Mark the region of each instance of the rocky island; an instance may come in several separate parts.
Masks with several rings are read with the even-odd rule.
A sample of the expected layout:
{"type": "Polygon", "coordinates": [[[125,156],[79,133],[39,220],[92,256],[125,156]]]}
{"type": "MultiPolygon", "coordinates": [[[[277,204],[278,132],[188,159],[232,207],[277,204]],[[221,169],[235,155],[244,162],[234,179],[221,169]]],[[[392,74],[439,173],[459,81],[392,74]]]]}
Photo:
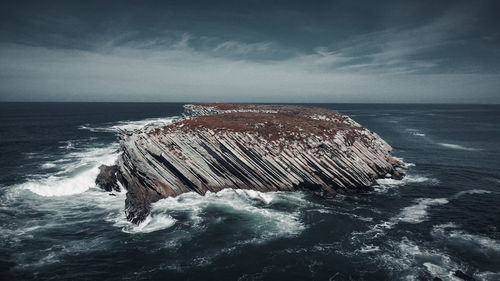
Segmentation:
{"type": "Polygon", "coordinates": [[[207,191],[216,192],[226,188],[239,189],[251,189],[263,192],[276,191],[311,191],[327,196],[333,196],[338,193],[354,193],[369,190],[378,178],[390,176],[400,180],[403,175],[396,170],[401,164],[390,155],[391,147],[376,134],[363,127],[348,117],[327,109],[295,106],[239,104],[185,104],[184,117],[170,125],[159,127],[148,127],[133,131],[120,131],[119,136],[121,155],[114,166],[101,166],[96,185],[108,191],[117,190],[122,186],[127,189],[125,211],[129,222],[140,223],[150,214],[151,203],[164,198],[188,192],[195,192],[203,196],[207,191]]]}

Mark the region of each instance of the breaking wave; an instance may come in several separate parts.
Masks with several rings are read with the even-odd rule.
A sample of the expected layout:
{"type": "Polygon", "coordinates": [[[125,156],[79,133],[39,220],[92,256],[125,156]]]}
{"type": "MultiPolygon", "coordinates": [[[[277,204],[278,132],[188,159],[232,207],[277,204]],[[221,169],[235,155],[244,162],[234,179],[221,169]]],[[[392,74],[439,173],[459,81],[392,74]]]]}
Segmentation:
{"type": "Polygon", "coordinates": [[[64,160],[59,163],[49,162],[42,165],[43,168],[55,168],[59,171],[43,176],[36,176],[32,179],[17,186],[21,189],[26,189],[41,196],[64,196],[78,194],[86,191],[95,185],[95,179],[98,174],[98,167],[103,164],[112,165],[115,161],[118,155],[116,152],[117,145],[113,145],[103,148],[98,148],[86,149],[82,151],[67,154],[64,160]]]}
{"type": "MultiPolygon", "coordinates": [[[[56,170],[55,172],[42,175],[33,175],[32,179],[17,186],[20,188],[28,190],[40,196],[64,196],[82,193],[95,186],[95,179],[98,174],[98,167],[103,164],[108,165],[112,165],[116,160],[118,156],[117,150],[118,146],[116,142],[104,147],[81,148],[82,144],[80,140],[70,141],[63,141],[64,145],[58,148],[72,152],[67,153],[60,159],[43,163],[40,168],[47,170],[56,170]]],[[[153,118],[135,121],[121,121],[104,126],[98,127],[92,127],[88,124],[79,127],[79,129],[83,129],[95,132],[115,132],[118,130],[132,130],[142,128],[146,126],[170,125],[177,117],[169,117],[167,118],[153,118]]],[[[91,137],[88,141],[93,141],[91,137]]]]}
{"type": "Polygon", "coordinates": [[[230,220],[237,225],[240,220],[242,230],[251,234],[251,242],[259,243],[273,238],[294,236],[299,234],[306,228],[300,219],[300,211],[305,205],[302,193],[270,192],[266,193],[250,190],[240,190],[226,189],[216,193],[208,192],[203,196],[192,192],[173,197],[166,198],[152,204],[151,215],[143,222],[137,226],[127,222],[124,214],[114,219],[115,226],[122,227],[123,232],[132,233],[147,233],[167,229],[173,226],[178,222],[182,222],[191,232],[202,229],[214,224],[226,224],[225,219],[230,220]],[[276,204],[285,205],[292,210],[282,211],[272,207],[276,204]],[[235,217],[238,221],[232,221],[235,217]]]}

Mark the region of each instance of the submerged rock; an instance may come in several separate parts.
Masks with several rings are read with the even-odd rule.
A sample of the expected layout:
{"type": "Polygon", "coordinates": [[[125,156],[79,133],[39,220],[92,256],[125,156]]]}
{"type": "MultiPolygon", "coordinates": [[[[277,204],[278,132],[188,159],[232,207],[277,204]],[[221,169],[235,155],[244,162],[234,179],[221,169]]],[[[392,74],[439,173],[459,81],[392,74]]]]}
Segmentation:
{"type": "Polygon", "coordinates": [[[454,276],[456,276],[461,279],[463,280],[470,281],[474,281],[476,280],[472,277],[466,274],[460,270],[456,270],[454,273],[454,276]]]}
{"type": "Polygon", "coordinates": [[[95,181],[96,185],[106,191],[110,192],[114,190],[119,192],[120,188],[118,184],[117,177],[118,168],[116,165],[112,166],[101,165],[99,168],[99,173],[95,181]]]}
{"type": "Polygon", "coordinates": [[[258,190],[262,192],[307,190],[333,196],[338,193],[352,193],[369,190],[376,180],[389,173],[394,179],[400,179],[404,176],[395,169],[401,164],[389,154],[392,148],[376,134],[364,128],[348,117],[331,110],[308,107],[269,105],[232,104],[197,104],[185,106],[185,117],[172,124],[161,127],[149,127],[131,132],[121,130],[119,137],[122,152],[115,166],[102,169],[95,183],[107,190],[119,181],[127,189],[126,210],[127,218],[134,223],[142,222],[150,212],[150,204],[162,198],[178,195],[187,192],[195,192],[203,195],[208,191],[217,192],[225,188],[258,190]]]}

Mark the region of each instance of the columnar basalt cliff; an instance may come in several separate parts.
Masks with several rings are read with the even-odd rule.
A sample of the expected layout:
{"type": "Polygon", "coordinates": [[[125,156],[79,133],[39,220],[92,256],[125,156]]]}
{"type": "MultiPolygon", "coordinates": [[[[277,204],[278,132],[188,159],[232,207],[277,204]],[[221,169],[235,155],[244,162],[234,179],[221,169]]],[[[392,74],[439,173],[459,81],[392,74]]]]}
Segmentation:
{"type": "Polygon", "coordinates": [[[327,109],[292,106],[236,104],[196,104],[185,106],[185,117],[168,126],[120,132],[119,137],[122,153],[114,167],[103,167],[95,183],[106,190],[118,189],[117,180],[127,189],[126,210],[127,218],[134,223],[142,222],[149,214],[151,203],[163,198],[189,192],[195,192],[203,195],[208,191],[217,192],[225,188],[258,190],[262,192],[307,190],[327,195],[365,191],[374,184],[376,179],[390,174],[394,178],[399,179],[403,176],[395,169],[401,164],[389,154],[391,147],[376,134],[364,128],[348,117],[327,109]]]}

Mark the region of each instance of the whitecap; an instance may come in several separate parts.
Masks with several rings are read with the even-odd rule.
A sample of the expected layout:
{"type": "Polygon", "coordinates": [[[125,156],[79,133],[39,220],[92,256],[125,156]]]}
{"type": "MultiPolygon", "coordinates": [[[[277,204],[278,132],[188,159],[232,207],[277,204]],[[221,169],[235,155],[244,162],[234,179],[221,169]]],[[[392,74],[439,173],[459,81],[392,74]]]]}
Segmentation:
{"type": "Polygon", "coordinates": [[[415,129],[414,129],[409,128],[405,130],[408,131],[411,135],[420,137],[424,137],[425,135],[425,134],[420,132],[419,130],[415,129]]]}
{"type": "Polygon", "coordinates": [[[449,203],[448,199],[444,198],[421,198],[416,200],[416,204],[408,207],[404,208],[398,216],[397,220],[408,223],[416,224],[425,221],[428,215],[428,210],[430,206],[443,205],[449,203]]]}
{"type": "Polygon", "coordinates": [[[59,146],[59,148],[66,149],[66,150],[70,150],[74,148],[75,148],[75,141],[71,140],[67,140],[69,141],[63,141],[59,142],[62,143],[66,144],[63,146],[59,146]]]}
{"type": "Polygon", "coordinates": [[[438,277],[442,280],[444,280],[442,279],[448,280],[458,281],[463,280],[457,277],[455,277],[453,271],[452,271],[448,268],[446,268],[442,266],[437,265],[431,262],[426,262],[422,264],[430,274],[431,276],[438,277]]]}
{"type": "Polygon", "coordinates": [[[480,189],[474,189],[470,190],[467,190],[459,192],[452,197],[454,199],[456,199],[464,195],[484,194],[490,194],[491,192],[491,191],[480,189]]]}
{"type": "Polygon", "coordinates": [[[53,168],[57,166],[55,163],[49,162],[47,163],[45,163],[41,165],[41,168],[46,169],[48,169],[53,168]]]}
{"type": "Polygon", "coordinates": [[[370,245],[366,245],[359,250],[362,253],[367,253],[376,252],[380,250],[380,247],[378,246],[370,245]]]}
{"type": "Polygon", "coordinates": [[[409,184],[416,183],[420,183],[427,182],[433,184],[437,184],[439,180],[431,178],[430,178],[420,175],[410,174],[406,174],[402,180],[397,180],[389,178],[385,178],[379,179],[376,180],[377,185],[374,186],[374,190],[378,191],[379,192],[386,192],[391,189],[395,187],[403,186],[409,184]]]}
{"type": "Polygon", "coordinates": [[[446,143],[437,143],[440,145],[447,148],[459,150],[472,151],[477,151],[481,149],[466,147],[461,145],[446,143]]]}
{"type": "Polygon", "coordinates": [[[500,280],[500,272],[491,272],[488,271],[484,272],[474,274],[478,277],[479,280],[500,280]]]}
{"type": "Polygon", "coordinates": [[[444,238],[447,242],[454,241],[461,242],[462,246],[467,245],[472,249],[478,249],[484,251],[494,251],[500,253],[500,241],[484,236],[476,234],[471,234],[457,228],[460,227],[452,223],[447,224],[435,225],[430,233],[436,237],[444,238]]]}

